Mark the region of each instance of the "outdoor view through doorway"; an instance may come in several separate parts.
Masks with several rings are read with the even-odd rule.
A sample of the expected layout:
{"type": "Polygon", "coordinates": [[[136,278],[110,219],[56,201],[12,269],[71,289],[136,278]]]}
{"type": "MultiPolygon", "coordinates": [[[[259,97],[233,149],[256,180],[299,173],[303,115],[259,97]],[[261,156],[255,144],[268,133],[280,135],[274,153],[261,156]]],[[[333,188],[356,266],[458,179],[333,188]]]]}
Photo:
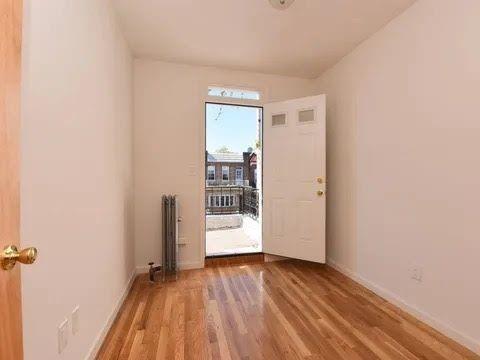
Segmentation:
{"type": "Polygon", "coordinates": [[[262,164],[261,140],[262,120],[262,108],[258,107],[210,103],[206,103],[206,143],[205,176],[206,182],[205,199],[206,221],[206,256],[212,256],[262,252],[261,199],[262,178],[261,174],[262,164]]]}

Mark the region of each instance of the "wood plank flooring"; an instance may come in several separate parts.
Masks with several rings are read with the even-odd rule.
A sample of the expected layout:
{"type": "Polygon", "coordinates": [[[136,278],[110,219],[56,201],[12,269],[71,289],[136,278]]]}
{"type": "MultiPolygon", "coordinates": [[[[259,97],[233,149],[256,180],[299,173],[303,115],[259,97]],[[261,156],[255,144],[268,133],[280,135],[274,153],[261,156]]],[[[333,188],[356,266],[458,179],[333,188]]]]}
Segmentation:
{"type": "Polygon", "coordinates": [[[423,359],[480,359],[478,356],[405,313],[328,266],[290,260],[260,264],[236,265],[181,272],[177,282],[150,284],[146,276],[138,276],[119,315],[100,350],[97,359],[325,359],[400,359],[404,360],[423,359]]]}

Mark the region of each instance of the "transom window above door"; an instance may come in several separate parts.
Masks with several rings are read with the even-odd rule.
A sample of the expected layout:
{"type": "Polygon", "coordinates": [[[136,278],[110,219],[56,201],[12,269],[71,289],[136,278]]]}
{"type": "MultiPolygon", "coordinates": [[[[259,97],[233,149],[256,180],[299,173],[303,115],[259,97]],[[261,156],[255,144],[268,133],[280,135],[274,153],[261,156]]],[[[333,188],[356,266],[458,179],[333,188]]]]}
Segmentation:
{"type": "Polygon", "coordinates": [[[254,100],[260,100],[260,91],[242,89],[234,88],[223,87],[213,86],[208,86],[208,95],[217,97],[237,99],[254,100]]]}

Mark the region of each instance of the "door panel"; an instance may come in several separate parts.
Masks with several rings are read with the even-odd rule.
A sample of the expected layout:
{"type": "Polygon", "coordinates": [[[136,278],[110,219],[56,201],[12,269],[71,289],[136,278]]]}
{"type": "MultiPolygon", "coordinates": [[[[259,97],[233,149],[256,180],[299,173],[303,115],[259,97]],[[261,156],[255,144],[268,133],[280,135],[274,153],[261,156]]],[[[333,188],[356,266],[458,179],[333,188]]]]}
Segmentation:
{"type": "Polygon", "coordinates": [[[277,199],[272,199],[272,204],[271,208],[272,214],[272,235],[276,238],[282,238],[285,234],[285,230],[284,226],[285,222],[285,200],[280,198],[275,198],[277,199]]]}
{"type": "Polygon", "coordinates": [[[299,132],[297,136],[296,146],[293,151],[295,152],[295,159],[300,159],[302,160],[297,162],[298,166],[298,172],[296,168],[295,174],[299,181],[303,183],[311,183],[312,179],[317,177],[318,171],[316,166],[312,166],[316,158],[314,134],[310,133],[304,134],[299,132]]]}
{"type": "MultiPolygon", "coordinates": [[[[20,116],[20,78],[22,15],[22,0],[0,0],[0,7],[0,164],[0,250],[9,245],[19,245],[19,140],[20,116]]],[[[20,266],[8,271],[0,269],[0,360],[18,360],[23,358],[21,307],[20,266]]]]}
{"type": "Polygon", "coordinates": [[[326,166],[325,161],[325,95],[316,96],[268,104],[264,108],[264,163],[263,168],[265,217],[264,252],[272,254],[324,263],[325,259],[325,206],[326,202],[325,187],[326,166]]]}
{"type": "Polygon", "coordinates": [[[279,141],[271,145],[271,152],[270,165],[272,169],[271,177],[274,182],[282,183],[286,181],[288,174],[286,167],[282,165],[285,160],[289,157],[288,149],[283,146],[283,142],[282,131],[279,129],[275,129],[274,131],[278,132],[276,135],[279,141]]]}
{"type": "Polygon", "coordinates": [[[313,241],[313,234],[314,230],[313,223],[313,217],[309,215],[315,210],[314,207],[313,201],[309,200],[302,200],[297,202],[295,210],[296,210],[296,219],[295,223],[297,232],[300,240],[305,241],[313,241]]]}

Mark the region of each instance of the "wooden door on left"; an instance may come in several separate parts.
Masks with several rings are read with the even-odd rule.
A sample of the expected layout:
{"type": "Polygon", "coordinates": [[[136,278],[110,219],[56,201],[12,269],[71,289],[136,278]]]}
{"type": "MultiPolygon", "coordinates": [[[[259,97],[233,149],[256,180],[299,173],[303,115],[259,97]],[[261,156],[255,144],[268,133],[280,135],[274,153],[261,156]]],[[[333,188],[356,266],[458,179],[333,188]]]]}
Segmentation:
{"type": "MultiPolygon", "coordinates": [[[[20,88],[22,28],[22,14],[23,6],[21,0],[0,0],[0,252],[7,246],[19,246],[20,238],[20,196],[19,192],[20,146],[20,88]]],[[[0,360],[16,360],[23,359],[20,268],[18,265],[10,270],[0,269],[0,360]]]]}

